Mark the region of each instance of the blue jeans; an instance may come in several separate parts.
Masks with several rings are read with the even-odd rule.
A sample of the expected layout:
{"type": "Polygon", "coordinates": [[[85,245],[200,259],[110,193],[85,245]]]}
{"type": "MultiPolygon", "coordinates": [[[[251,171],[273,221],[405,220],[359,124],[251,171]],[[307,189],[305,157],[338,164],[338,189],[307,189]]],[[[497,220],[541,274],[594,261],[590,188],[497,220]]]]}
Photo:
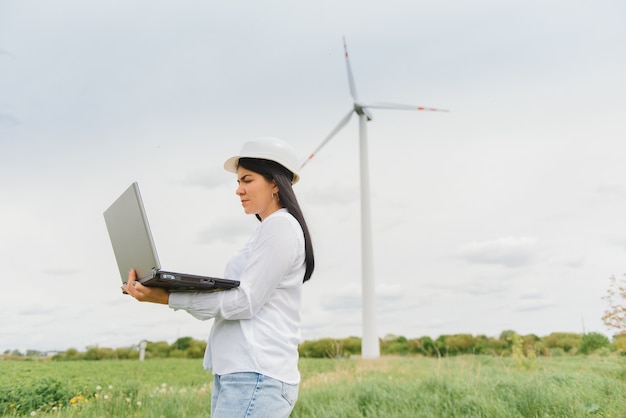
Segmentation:
{"type": "Polygon", "coordinates": [[[254,372],[243,372],[223,375],[215,375],[211,406],[211,418],[218,418],[275,418],[288,417],[293,409],[298,395],[298,385],[287,384],[275,379],[254,372]]]}

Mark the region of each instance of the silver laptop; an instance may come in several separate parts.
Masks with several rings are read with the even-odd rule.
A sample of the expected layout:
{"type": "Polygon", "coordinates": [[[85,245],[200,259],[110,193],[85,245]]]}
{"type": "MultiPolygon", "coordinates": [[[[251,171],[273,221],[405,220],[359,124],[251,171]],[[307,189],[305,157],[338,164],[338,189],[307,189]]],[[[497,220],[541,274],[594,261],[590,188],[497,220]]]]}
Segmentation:
{"type": "Polygon", "coordinates": [[[104,213],[104,217],[122,281],[127,281],[129,271],[134,268],[139,282],[147,286],[163,287],[173,291],[214,291],[230,289],[239,286],[239,281],[171,272],[162,270],[159,261],[140,194],[138,185],[135,181],[104,213]]]}

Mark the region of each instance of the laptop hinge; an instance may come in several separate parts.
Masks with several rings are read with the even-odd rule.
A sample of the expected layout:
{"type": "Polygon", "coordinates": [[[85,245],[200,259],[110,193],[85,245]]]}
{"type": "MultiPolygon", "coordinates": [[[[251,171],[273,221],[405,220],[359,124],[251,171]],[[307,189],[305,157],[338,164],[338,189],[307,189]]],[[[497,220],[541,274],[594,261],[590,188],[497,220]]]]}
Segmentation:
{"type": "Polygon", "coordinates": [[[157,269],[153,268],[152,268],[150,272],[146,275],[140,278],[139,281],[143,283],[144,281],[152,279],[156,277],[158,272],[157,269]]]}

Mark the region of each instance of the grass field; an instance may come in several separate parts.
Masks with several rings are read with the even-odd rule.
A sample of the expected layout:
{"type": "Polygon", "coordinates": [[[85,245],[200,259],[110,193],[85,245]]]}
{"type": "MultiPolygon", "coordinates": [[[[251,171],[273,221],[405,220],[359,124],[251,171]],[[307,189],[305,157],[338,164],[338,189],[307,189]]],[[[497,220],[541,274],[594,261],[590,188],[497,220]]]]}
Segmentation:
{"type": "MultiPolygon", "coordinates": [[[[415,357],[386,357],[376,360],[301,359],[300,366],[302,377],[299,400],[292,417],[522,417],[626,417],[626,359],[615,357],[561,357],[518,360],[485,356],[463,356],[438,359],[415,357]]],[[[144,361],[0,361],[0,414],[5,416],[116,417],[208,417],[210,409],[211,375],[203,370],[200,360],[174,359],[161,359],[144,361]]]]}

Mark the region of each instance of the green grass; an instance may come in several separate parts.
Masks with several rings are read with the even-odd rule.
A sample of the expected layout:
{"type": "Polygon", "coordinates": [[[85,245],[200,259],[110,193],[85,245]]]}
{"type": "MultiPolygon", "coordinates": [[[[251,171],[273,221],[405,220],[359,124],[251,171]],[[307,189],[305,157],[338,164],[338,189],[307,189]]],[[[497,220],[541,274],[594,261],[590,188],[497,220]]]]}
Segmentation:
{"type": "Polygon", "coordinates": [[[374,362],[354,362],[338,363],[336,369],[309,376],[303,380],[300,401],[293,415],[299,417],[530,417],[626,417],[626,391],[623,360],[616,358],[565,357],[556,359],[541,358],[520,366],[514,360],[489,357],[464,356],[439,360],[419,358],[383,358],[374,362]]]}
{"type": "MultiPolygon", "coordinates": [[[[299,399],[292,417],[533,417],[626,417],[626,361],[617,357],[574,357],[540,358],[522,363],[513,359],[483,356],[462,356],[450,358],[436,359],[416,357],[386,357],[376,360],[349,360],[303,359],[299,363],[302,376],[299,399]]],[[[144,361],[78,361],[74,362],[0,361],[0,416],[40,416],[83,417],[189,417],[208,416],[212,376],[203,370],[200,360],[174,359],[144,361]]]]}

